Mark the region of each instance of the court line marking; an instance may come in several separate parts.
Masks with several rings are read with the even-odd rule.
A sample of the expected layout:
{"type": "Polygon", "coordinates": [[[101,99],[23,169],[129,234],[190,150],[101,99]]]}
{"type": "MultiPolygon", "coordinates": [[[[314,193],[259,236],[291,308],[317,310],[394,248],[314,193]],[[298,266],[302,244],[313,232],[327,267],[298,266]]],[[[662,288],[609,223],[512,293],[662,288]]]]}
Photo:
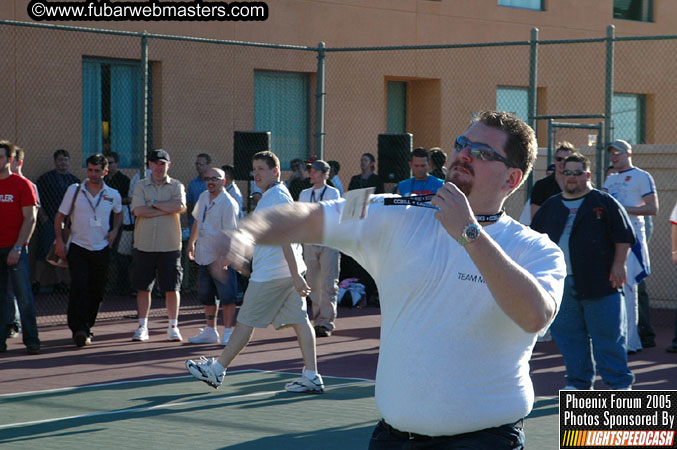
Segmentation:
{"type": "MultiPolygon", "coordinates": [[[[144,407],[122,409],[88,414],[60,417],[24,422],[0,425],[0,429],[4,429],[13,427],[51,423],[65,420],[80,419],[110,415],[150,411],[158,409],[168,409],[174,407],[216,402],[278,394],[286,392],[285,390],[278,390],[276,391],[266,391],[247,394],[228,396],[223,396],[179,402],[172,402],[163,404],[144,407]]],[[[322,378],[335,378],[356,380],[348,383],[333,384],[329,386],[325,386],[325,391],[340,387],[349,386],[366,382],[373,383],[373,380],[357,378],[332,377],[328,376],[322,378]]],[[[63,388],[45,391],[35,391],[39,393],[72,390],[76,390],[89,387],[100,386],[108,386],[121,384],[130,382],[116,382],[96,385],[68,388],[63,388]]],[[[285,372],[280,372],[263,370],[247,369],[245,370],[233,371],[233,373],[253,372],[266,373],[273,373],[295,375],[285,372]]],[[[133,380],[134,383],[138,382],[186,378],[193,377],[190,375],[186,376],[171,377],[143,380],[133,380]]]]}

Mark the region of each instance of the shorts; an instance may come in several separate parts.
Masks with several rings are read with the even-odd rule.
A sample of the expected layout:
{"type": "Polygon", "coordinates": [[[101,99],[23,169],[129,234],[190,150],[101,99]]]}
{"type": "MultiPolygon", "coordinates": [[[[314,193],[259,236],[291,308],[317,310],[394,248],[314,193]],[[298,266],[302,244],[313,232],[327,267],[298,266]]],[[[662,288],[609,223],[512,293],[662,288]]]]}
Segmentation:
{"type": "Polygon", "coordinates": [[[179,250],[166,252],[146,252],[135,249],[133,251],[132,274],[132,288],[136,290],[145,291],[152,291],[153,285],[156,279],[161,292],[179,291],[181,286],[183,271],[181,264],[181,253],[179,250]]]}
{"type": "Polygon", "coordinates": [[[277,330],[284,326],[309,322],[307,314],[305,298],[301,297],[295,289],[292,277],[261,282],[250,281],[244,296],[243,302],[238,315],[237,321],[245,325],[257,328],[265,328],[272,323],[277,330]]]}
{"type": "Polygon", "coordinates": [[[210,271],[210,265],[198,265],[198,299],[202,305],[216,305],[217,296],[221,304],[230,304],[237,303],[238,284],[237,281],[237,272],[233,269],[229,267],[226,271],[220,271],[224,275],[222,280],[213,277],[210,271]]]}

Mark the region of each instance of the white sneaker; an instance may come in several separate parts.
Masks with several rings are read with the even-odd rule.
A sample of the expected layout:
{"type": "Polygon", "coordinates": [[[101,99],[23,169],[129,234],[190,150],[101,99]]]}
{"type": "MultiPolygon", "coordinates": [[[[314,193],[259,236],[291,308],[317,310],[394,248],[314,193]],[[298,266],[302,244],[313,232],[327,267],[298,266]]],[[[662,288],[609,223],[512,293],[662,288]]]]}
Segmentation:
{"type": "Polygon", "coordinates": [[[232,334],[232,328],[224,328],[223,335],[221,343],[221,345],[226,346],[232,334]]]}
{"type": "Polygon", "coordinates": [[[200,329],[200,333],[195,336],[188,338],[188,342],[196,344],[213,344],[219,342],[219,335],[216,329],[208,327],[204,329],[200,329]]]}
{"type": "Polygon", "coordinates": [[[208,359],[201,355],[201,359],[196,362],[192,360],[187,360],[185,364],[190,374],[199,380],[204,382],[213,388],[218,389],[222,383],[226,372],[217,374],[212,367],[213,363],[216,361],[215,358],[208,359]]]}
{"type": "Polygon", "coordinates": [[[182,341],[182,336],[180,332],[178,327],[174,325],[173,325],[168,328],[167,333],[167,340],[170,341],[174,342],[178,342],[182,341]]]}
{"type": "Polygon", "coordinates": [[[135,330],[133,337],[132,336],[132,341],[145,341],[149,339],[149,335],[148,328],[140,326],[135,330]]]}
{"type": "Polygon", "coordinates": [[[324,386],[322,378],[318,373],[312,380],[310,380],[304,376],[302,376],[286,384],[285,388],[287,392],[302,393],[308,393],[319,394],[324,392],[324,386]]]}

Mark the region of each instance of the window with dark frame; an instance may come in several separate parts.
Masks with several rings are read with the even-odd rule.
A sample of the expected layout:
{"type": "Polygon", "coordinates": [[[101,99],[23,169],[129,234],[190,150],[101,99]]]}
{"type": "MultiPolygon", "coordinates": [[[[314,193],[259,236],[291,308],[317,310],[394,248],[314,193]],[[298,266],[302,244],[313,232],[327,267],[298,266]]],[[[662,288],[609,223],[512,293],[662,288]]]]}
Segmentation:
{"type": "Polygon", "coordinates": [[[653,22],[653,0],[613,0],[613,19],[619,19],[646,22],[653,22]]]}

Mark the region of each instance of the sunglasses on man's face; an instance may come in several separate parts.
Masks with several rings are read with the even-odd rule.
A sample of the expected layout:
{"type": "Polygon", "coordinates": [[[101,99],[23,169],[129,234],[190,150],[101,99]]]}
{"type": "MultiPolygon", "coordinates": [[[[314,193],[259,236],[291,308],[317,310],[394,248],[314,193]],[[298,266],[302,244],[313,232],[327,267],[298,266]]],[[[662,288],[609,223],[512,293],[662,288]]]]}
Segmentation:
{"type": "Polygon", "coordinates": [[[572,176],[572,175],[577,177],[588,172],[581,170],[571,170],[565,169],[567,170],[563,170],[563,175],[566,176],[572,176]]]}
{"type": "Polygon", "coordinates": [[[206,177],[204,178],[205,182],[217,182],[224,179],[221,177],[206,177]]]}
{"type": "Polygon", "coordinates": [[[464,148],[469,147],[472,157],[479,160],[490,161],[500,161],[508,167],[515,167],[509,161],[509,160],[487,145],[485,144],[473,142],[466,138],[466,137],[462,135],[457,137],[454,143],[454,148],[456,152],[461,152],[464,148]]]}

